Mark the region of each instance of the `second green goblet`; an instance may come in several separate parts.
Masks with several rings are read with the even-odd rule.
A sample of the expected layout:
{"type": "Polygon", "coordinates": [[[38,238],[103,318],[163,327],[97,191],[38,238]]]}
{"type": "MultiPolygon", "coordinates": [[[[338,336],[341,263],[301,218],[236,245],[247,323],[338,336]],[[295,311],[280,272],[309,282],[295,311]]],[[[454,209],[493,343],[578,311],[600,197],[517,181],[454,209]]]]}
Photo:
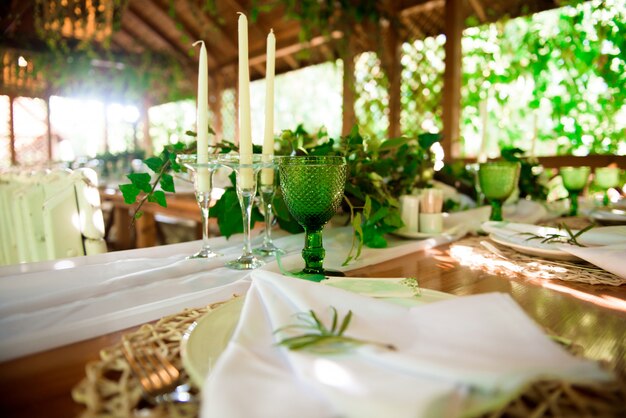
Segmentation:
{"type": "Polygon", "coordinates": [[[582,166],[576,167],[568,166],[566,167],[561,167],[559,170],[565,189],[568,191],[570,200],[570,207],[569,216],[578,216],[578,200],[579,194],[585,189],[590,173],[590,166],[582,166]]]}
{"type": "Polygon", "coordinates": [[[502,204],[514,191],[518,183],[520,168],[520,163],[516,162],[497,161],[480,164],[478,176],[480,187],[484,195],[491,205],[492,209],[490,217],[490,221],[502,221],[502,204]]]}
{"type": "Polygon", "coordinates": [[[327,275],[342,275],[341,273],[323,269],[323,262],[325,255],[322,240],[322,230],[325,225],[333,216],[341,204],[347,175],[346,162],[343,157],[327,156],[296,156],[281,158],[279,162],[280,182],[286,205],[290,213],[305,230],[305,248],[301,251],[306,267],[300,272],[296,273],[297,276],[318,281],[327,275]]]}

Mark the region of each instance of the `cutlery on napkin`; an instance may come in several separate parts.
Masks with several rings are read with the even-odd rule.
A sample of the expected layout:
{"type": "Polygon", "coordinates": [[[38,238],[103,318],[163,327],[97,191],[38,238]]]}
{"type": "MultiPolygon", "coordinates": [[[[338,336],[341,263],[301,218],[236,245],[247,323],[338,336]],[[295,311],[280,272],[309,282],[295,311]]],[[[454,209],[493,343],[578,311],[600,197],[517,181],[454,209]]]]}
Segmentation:
{"type": "Polygon", "coordinates": [[[290,278],[266,271],[254,271],[240,319],[231,341],[212,369],[203,390],[202,417],[377,417],[456,416],[469,411],[480,412],[497,402],[506,402],[525,385],[540,378],[553,378],[581,382],[605,380],[611,377],[595,363],[573,357],[543,334],[508,295],[495,293],[455,298],[409,309],[328,286],[290,278]],[[368,345],[334,355],[319,355],[304,351],[291,351],[276,344],[279,340],[274,330],[294,323],[295,314],[312,310],[327,324],[331,319],[331,306],[343,316],[352,310],[352,321],[344,334],[351,337],[393,345],[398,351],[391,351],[368,345]]]}

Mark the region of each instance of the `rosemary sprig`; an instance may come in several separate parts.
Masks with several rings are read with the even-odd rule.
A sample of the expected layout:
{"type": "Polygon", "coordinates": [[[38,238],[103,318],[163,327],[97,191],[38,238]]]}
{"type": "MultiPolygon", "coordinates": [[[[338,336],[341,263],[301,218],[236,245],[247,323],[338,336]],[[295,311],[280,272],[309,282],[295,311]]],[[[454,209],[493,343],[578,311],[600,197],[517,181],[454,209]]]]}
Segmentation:
{"type": "Polygon", "coordinates": [[[596,225],[592,224],[574,233],[566,224],[562,223],[558,225],[558,230],[560,231],[564,230],[567,235],[556,233],[547,234],[544,236],[531,233],[530,232],[520,233],[517,235],[530,236],[525,241],[540,240],[541,243],[561,243],[573,245],[581,247],[586,247],[577,240],[584,233],[591,229],[596,225]]]}
{"type": "Polygon", "coordinates": [[[375,345],[391,351],[395,351],[396,347],[390,344],[364,340],[344,335],[352,318],[352,312],[350,309],[345,317],[340,321],[336,308],[332,307],[332,319],[330,328],[325,325],[313,310],[306,312],[300,312],[295,315],[299,323],[285,326],[274,331],[275,334],[281,332],[294,329],[305,330],[303,334],[285,338],[279,341],[277,345],[284,346],[291,350],[305,350],[323,354],[335,354],[351,350],[359,346],[366,345],[375,345]]]}

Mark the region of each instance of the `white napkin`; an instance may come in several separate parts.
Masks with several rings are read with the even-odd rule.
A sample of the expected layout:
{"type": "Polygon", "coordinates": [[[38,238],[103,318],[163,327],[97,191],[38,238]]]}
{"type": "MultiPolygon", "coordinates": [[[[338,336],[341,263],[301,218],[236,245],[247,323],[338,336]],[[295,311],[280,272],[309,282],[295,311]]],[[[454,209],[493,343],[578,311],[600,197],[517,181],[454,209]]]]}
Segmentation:
{"type": "Polygon", "coordinates": [[[597,247],[581,247],[569,245],[559,246],[560,249],[574,255],[591,263],[626,280],[626,243],[617,244],[597,247]]]}
{"type": "Polygon", "coordinates": [[[462,297],[408,309],[327,286],[282,276],[270,272],[256,271],[252,274],[253,285],[247,294],[240,321],[228,346],[215,365],[203,389],[202,418],[217,417],[378,417],[457,416],[463,413],[483,411],[495,402],[505,402],[527,383],[542,377],[582,381],[608,379],[608,375],[594,363],[574,358],[545,336],[508,295],[496,293],[462,297]],[[351,309],[354,317],[345,335],[395,345],[398,350],[393,352],[367,345],[348,353],[325,356],[289,350],[275,345],[277,341],[274,330],[295,322],[294,313],[314,310],[326,324],[330,323],[330,306],[334,306],[342,317],[351,309]]]}

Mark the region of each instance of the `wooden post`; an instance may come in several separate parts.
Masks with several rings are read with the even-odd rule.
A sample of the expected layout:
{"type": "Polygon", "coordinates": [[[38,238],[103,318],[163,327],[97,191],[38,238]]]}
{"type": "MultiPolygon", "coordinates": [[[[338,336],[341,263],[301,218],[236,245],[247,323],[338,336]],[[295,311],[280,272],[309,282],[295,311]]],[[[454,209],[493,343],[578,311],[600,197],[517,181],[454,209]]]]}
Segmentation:
{"type": "Polygon", "coordinates": [[[212,79],[213,83],[213,87],[209,96],[209,106],[211,110],[213,117],[212,123],[212,127],[215,133],[216,142],[221,142],[223,135],[222,120],[222,116],[221,112],[222,104],[221,97],[223,89],[222,77],[220,74],[216,74],[212,79]]]}
{"type": "Polygon", "coordinates": [[[47,139],[47,145],[48,149],[47,156],[49,162],[53,161],[52,160],[52,149],[53,145],[52,140],[52,135],[50,111],[50,94],[46,93],[45,101],[46,107],[46,117],[47,139]]]}
{"type": "Polygon", "coordinates": [[[13,95],[9,95],[9,124],[10,144],[10,149],[11,165],[16,165],[17,163],[15,147],[15,141],[14,106],[14,101],[15,97],[13,95]]]}
{"type": "Polygon", "coordinates": [[[445,7],[445,34],[446,38],[445,49],[445,63],[443,97],[443,137],[442,144],[445,154],[445,160],[449,161],[453,158],[459,155],[459,147],[460,129],[462,53],[461,41],[463,28],[464,2],[461,0],[446,0],[445,7]]]}
{"type": "MultiPolygon", "coordinates": [[[[386,46],[382,58],[383,65],[389,81],[389,87],[388,91],[389,97],[389,116],[388,138],[395,138],[401,135],[400,123],[401,107],[401,43],[396,22],[390,22],[386,32],[386,46]]],[[[390,6],[397,10],[396,3],[398,2],[392,1],[390,6]]]]}
{"type": "Polygon", "coordinates": [[[342,115],[342,135],[348,135],[353,127],[356,123],[356,119],[354,107],[355,99],[355,73],[354,75],[355,67],[354,61],[355,55],[350,41],[347,50],[343,58],[343,92],[342,115]]]}

